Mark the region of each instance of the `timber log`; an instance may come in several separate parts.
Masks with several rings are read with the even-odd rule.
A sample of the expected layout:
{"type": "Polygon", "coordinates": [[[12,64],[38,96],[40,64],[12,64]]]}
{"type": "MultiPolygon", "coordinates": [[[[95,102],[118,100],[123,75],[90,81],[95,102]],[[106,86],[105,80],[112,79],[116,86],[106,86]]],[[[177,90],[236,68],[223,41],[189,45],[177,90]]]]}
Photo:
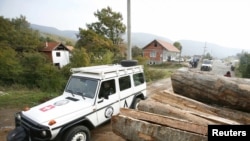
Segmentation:
{"type": "Polygon", "coordinates": [[[169,140],[169,141],[173,140],[178,141],[207,141],[207,127],[202,125],[195,124],[184,120],[172,118],[151,113],[133,110],[131,109],[121,109],[120,115],[112,116],[111,122],[113,132],[127,140],[134,141],[165,141],[169,140]]]}
{"type": "Polygon", "coordinates": [[[194,71],[182,69],[172,73],[171,78],[172,86],[174,93],[181,95],[212,105],[216,105],[238,110],[245,112],[250,112],[250,79],[236,78],[232,77],[228,77],[216,75],[208,72],[198,71],[194,71]]]}

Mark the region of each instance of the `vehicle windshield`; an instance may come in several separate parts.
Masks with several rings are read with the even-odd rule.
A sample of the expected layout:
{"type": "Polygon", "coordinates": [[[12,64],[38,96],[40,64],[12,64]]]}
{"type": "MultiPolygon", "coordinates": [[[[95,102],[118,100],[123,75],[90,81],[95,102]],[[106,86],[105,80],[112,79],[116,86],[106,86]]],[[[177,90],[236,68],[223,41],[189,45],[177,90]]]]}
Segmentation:
{"type": "Polygon", "coordinates": [[[209,60],[205,60],[204,59],[203,64],[211,64],[211,61],[209,60]]]}
{"type": "Polygon", "coordinates": [[[71,93],[72,95],[76,94],[84,97],[90,98],[94,98],[95,94],[98,81],[94,79],[91,79],[83,77],[75,76],[71,76],[71,77],[65,89],[65,91],[71,93]]]}

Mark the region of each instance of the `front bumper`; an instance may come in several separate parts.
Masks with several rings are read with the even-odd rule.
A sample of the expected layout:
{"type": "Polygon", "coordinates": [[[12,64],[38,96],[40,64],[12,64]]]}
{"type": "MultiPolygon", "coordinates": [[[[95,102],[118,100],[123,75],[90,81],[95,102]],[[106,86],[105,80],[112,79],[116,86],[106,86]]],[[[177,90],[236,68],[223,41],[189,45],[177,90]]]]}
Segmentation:
{"type": "Polygon", "coordinates": [[[23,127],[26,133],[28,138],[32,141],[46,141],[50,140],[52,136],[50,130],[51,129],[47,126],[42,125],[38,123],[37,123],[31,119],[30,119],[24,115],[20,112],[17,112],[15,118],[16,128],[20,126],[23,127]]]}

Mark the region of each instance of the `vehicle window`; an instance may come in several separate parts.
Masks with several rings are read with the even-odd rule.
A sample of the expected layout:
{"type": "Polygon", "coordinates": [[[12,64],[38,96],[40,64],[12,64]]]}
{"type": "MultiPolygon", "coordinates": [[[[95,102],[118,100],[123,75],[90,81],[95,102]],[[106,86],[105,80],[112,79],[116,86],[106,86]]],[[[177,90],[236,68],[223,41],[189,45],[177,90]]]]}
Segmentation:
{"type": "Polygon", "coordinates": [[[135,86],[137,86],[144,83],[144,78],[143,73],[137,73],[139,74],[134,74],[133,77],[134,82],[135,86]]]}
{"type": "Polygon", "coordinates": [[[203,64],[211,64],[213,63],[209,60],[205,60],[204,59],[203,64]]]}
{"type": "Polygon", "coordinates": [[[102,82],[99,94],[99,96],[97,97],[102,98],[108,99],[109,95],[115,94],[116,92],[115,85],[115,81],[113,78],[112,80],[104,81],[102,82]]]}
{"type": "Polygon", "coordinates": [[[126,89],[131,88],[131,83],[130,76],[127,76],[119,78],[119,81],[120,91],[122,91],[126,89]]]}
{"type": "Polygon", "coordinates": [[[86,97],[90,98],[94,98],[96,90],[97,84],[97,80],[93,79],[89,79],[84,77],[72,76],[69,81],[66,87],[65,91],[71,93],[86,97]]]}

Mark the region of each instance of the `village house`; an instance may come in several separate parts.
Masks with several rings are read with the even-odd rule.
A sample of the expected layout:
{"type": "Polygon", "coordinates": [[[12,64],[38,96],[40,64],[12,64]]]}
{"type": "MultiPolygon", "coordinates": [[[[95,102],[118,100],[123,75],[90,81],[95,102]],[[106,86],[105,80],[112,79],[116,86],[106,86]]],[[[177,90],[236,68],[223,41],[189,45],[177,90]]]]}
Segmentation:
{"type": "Polygon", "coordinates": [[[73,48],[72,46],[67,46],[61,43],[55,42],[46,42],[45,45],[45,47],[40,50],[42,52],[46,54],[51,62],[56,66],[60,68],[61,68],[66,65],[70,62],[70,55],[73,48]]]}
{"type": "Polygon", "coordinates": [[[149,58],[148,64],[160,64],[164,62],[173,60],[179,57],[180,53],[180,49],[179,51],[176,47],[169,43],[165,41],[158,40],[154,40],[148,44],[144,47],[143,48],[143,56],[149,58]]]}

